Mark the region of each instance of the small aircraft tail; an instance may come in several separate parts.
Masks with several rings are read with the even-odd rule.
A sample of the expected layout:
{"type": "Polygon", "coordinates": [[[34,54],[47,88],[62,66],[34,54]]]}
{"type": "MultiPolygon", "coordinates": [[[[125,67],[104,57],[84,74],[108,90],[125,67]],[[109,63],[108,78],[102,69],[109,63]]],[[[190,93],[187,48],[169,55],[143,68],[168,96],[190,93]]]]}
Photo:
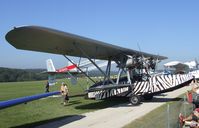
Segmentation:
{"type": "Polygon", "coordinates": [[[46,59],[47,69],[48,77],[48,81],[50,86],[53,85],[55,85],[56,81],[56,73],[55,75],[56,72],[52,59],[48,59],[47,61],[46,59]]]}
{"type": "Polygon", "coordinates": [[[54,65],[52,61],[52,59],[48,59],[47,61],[46,59],[47,68],[47,72],[56,72],[54,65]]]}

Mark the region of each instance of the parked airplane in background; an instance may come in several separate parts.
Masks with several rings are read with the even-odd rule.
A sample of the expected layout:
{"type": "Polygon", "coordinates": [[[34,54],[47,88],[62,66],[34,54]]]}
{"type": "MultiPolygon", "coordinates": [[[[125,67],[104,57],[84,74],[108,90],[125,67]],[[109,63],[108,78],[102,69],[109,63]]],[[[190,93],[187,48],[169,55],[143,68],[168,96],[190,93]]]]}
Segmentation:
{"type": "MultiPolygon", "coordinates": [[[[91,71],[95,69],[97,68],[91,64],[93,63],[89,62],[89,60],[81,61],[80,62],[76,64],[73,62],[74,63],[68,62],[68,65],[62,68],[56,69],[55,69],[52,59],[48,59],[47,61],[46,59],[47,71],[49,73],[67,73],[69,72],[73,74],[81,74],[83,72],[91,71]],[[82,70],[77,69],[79,68],[82,70]]],[[[98,64],[97,64],[99,67],[103,67],[107,65],[107,61],[97,60],[92,60],[96,63],[98,62],[98,64]]],[[[112,64],[114,64],[113,62],[112,64]]]]}
{"type": "Polygon", "coordinates": [[[176,61],[172,61],[164,64],[165,67],[168,68],[186,68],[186,66],[189,70],[193,70],[198,69],[198,65],[199,65],[197,61],[198,60],[193,60],[195,61],[184,62],[176,61]]]}
{"type": "MultiPolygon", "coordinates": [[[[75,64],[73,61],[72,63],[69,61],[67,66],[63,67],[64,68],[55,69],[52,59],[48,59],[47,61],[46,59],[47,70],[48,76],[48,80],[50,85],[54,85],[56,82],[56,74],[66,74],[68,78],[69,77],[71,78],[71,82],[72,84],[76,84],[77,82],[77,77],[75,76],[82,76],[86,74],[88,76],[89,76],[89,72],[96,69],[96,67],[92,65],[92,63],[88,60],[81,61],[81,59],[78,61],[80,62],[75,64]]],[[[99,63],[97,64],[99,67],[103,67],[107,65],[107,61],[97,60],[92,60],[96,63],[99,63]]],[[[111,64],[115,64],[113,61],[111,64]]]]}
{"type": "Polygon", "coordinates": [[[176,61],[172,61],[164,64],[165,69],[168,73],[169,72],[173,74],[180,73],[189,73],[197,79],[199,79],[199,67],[198,69],[199,64],[197,60],[196,59],[193,61],[184,62],[176,61]]]}
{"type": "MultiPolygon", "coordinates": [[[[167,57],[156,55],[134,50],[113,45],[109,44],[99,41],[64,32],[48,28],[36,26],[25,26],[21,27],[16,27],[12,30],[6,34],[6,40],[13,46],[18,49],[28,50],[35,51],[59,54],[63,55],[67,60],[74,64],[66,55],[71,56],[86,58],[101,72],[104,77],[103,81],[97,82],[85,74],[94,84],[87,90],[89,98],[103,99],[115,96],[124,96],[129,97],[130,102],[135,105],[139,104],[142,97],[147,100],[153,98],[153,95],[164,92],[171,91],[175,89],[179,88],[186,84],[190,83],[193,78],[190,74],[166,75],[152,75],[148,74],[149,70],[154,70],[156,66],[156,62],[167,59],[167,57]],[[118,74],[116,79],[112,79],[110,76],[111,66],[111,62],[116,62],[118,70],[118,74]],[[104,60],[108,61],[105,72],[92,60],[95,59],[104,60]]],[[[77,66],[77,67],[81,72],[81,68],[77,66]]]]}

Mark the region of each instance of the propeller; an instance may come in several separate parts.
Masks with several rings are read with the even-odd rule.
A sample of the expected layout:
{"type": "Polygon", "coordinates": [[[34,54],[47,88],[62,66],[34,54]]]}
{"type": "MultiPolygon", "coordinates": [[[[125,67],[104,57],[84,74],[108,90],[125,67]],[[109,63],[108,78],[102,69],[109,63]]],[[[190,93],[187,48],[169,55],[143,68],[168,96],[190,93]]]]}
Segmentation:
{"type": "Polygon", "coordinates": [[[141,55],[139,61],[139,63],[140,67],[138,68],[142,69],[146,69],[147,75],[148,73],[149,66],[148,62],[148,58],[145,58],[141,50],[139,43],[137,43],[137,45],[139,49],[140,55],[141,55]]]}
{"type": "Polygon", "coordinates": [[[156,59],[152,57],[149,59],[149,66],[155,73],[156,68],[157,70],[157,64],[161,61],[159,60],[159,56],[158,54],[156,59]]]}

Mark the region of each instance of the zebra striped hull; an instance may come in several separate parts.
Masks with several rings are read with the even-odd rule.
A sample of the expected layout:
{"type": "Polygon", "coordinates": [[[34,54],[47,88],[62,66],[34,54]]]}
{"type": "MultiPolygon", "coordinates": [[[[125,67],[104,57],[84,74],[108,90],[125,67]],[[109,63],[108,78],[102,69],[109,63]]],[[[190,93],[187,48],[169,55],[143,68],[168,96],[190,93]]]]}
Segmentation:
{"type": "Polygon", "coordinates": [[[192,75],[188,74],[184,74],[182,75],[178,74],[176,75],[166,75],[152,76],[148,81],[136,82],[133,85],[133,94],[138,95],[152,94],[160,92],[166,92],[170,90],[177,88],[175,87],[183,86],[183,84],[188,82],[188,83],[193,79],[192,75]]]}
{"type": "Polygon", "coordinates": [[[182,74],[179,74],[175,75],[158,75],[150,77],[147,81],[135,82],[131,85],[129,87],[125,87],[106,89],[98,91],[89,92],[88,95],[89,98],[103,99],[115,96],[126,96],[130,94],[139,95],[147,95],[149,94],[154,95],[160,93],[171,91],[177,88],[183,87],[185,83],[186,84],[189,84],[193,78],[194,77],[190,74],[186,74],[180,75],[182,74]]]}

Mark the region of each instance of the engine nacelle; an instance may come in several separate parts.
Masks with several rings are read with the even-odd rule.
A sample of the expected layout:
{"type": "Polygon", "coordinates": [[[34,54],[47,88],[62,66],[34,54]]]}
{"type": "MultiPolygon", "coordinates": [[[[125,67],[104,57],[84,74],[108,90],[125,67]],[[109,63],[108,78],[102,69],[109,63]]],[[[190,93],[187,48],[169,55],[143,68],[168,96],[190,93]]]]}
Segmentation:
{"type": "Polygon", "coordinates": [[[128,58],[126,62],[126,67],[133,66],[131,65],[135,64],[134,59],[132,58],[128,58]]]}
{"type": "Polygon", "coordinates": [[[141,68],[139,67],[143,65],[141,58],[128,58],[126,62],[126,67],[129,68],[127,67],[137,68],[141,68]]]}

